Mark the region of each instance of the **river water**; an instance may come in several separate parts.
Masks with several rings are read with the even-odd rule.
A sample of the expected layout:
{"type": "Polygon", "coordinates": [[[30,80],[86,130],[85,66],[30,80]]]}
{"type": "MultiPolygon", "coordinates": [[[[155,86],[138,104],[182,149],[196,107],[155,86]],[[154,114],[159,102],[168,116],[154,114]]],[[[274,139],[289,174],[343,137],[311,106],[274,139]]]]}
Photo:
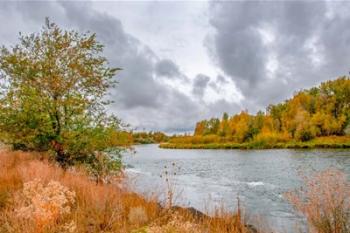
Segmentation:
{"type": "Polygon", "coordinates": [[[166,189],[166,184],[170,183],[176,190],[176,204],[195,207],[200,210],[209,212],[214,208],[222,205],[231,210],[235,210],[237,206],[237,197],[239,197],[241,205],[252,223],[266,225],[275,232],[289,233],[296,232],[307,232],[304,218],[296,213],[283,197],[283,193],[301,186],[300,171],[306,174],[332,167],[340,169],[350,175],[350,150],[330,150],[326,149],[320,150],[201,150],[161,149],[155,144],[135,146],[135,153],[128,153],[123,156],[123,160],[127,167],[127,173],[132,183],[132,188],[138,192],[149,195],[153,193],[164,193],[166,189]],[[169,173],[169,182],[165,181],[164,171],[169,173]]]}

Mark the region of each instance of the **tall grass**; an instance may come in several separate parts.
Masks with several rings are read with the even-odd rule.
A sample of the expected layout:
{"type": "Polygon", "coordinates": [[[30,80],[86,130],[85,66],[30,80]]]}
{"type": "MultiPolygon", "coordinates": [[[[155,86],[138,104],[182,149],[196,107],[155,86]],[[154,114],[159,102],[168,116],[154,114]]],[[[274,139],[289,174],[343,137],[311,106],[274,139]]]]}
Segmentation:
{"type": "Polygon", "coordinates": [[[286,193],[285,195],[287,199],[295,208],[295,209],[304,214],[307,219],[310,230],[311,233],[350,233],[350,183],[344,173],[338,170],[332,169],[327,169],[327,170],[319,172],[309,177],[303,177],[305,184],[304,186],[297,190],[286,193]]]}
{"type": "Polygon", "coordinates": [[[82,170],[75,168],[64,171],[58,166],[48,161],[44,154],[16,152],[1,149],[0,154],[0,232],[48,233],[53,232],[163,232],[193,233],[200,232],[217,232],[238,233],[253,232],[251,227],[246,227],[243,218],[240,213],[231,213],[223,210],[216,212],[215,216],[209,217],[205,215],[199,216],[188,210],[160,206],[157,197],[145,198],[137,194],[128,191],[117,181],[111,184],[97,184],[82,170]]]}

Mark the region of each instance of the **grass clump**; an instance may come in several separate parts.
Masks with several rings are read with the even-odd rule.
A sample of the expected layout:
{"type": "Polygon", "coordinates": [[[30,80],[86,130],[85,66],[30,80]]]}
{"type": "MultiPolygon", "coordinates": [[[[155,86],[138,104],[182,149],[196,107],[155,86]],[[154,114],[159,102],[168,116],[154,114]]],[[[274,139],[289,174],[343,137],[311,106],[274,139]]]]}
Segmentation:
{"type": "Polygon", "coordinates": [[[303,178],[305,185],[301,188],[297,190],[289,192],[285,194],[286,199],[294,206],[296,210],[304,214],[308,222],[310,233],[346,233],[350,232],[350,184],[347,179],[346,174],[338,170],[332,169],[328,169],[317,173],[312,176],[303,178]]]}

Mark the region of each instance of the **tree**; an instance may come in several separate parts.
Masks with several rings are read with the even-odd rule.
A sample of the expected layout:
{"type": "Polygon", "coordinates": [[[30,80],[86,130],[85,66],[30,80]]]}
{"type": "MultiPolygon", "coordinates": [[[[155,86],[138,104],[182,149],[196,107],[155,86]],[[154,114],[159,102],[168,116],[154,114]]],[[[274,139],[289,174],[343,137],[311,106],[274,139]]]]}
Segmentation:
{"type": "Polygon", "coordinates": [[[230,119],[230,126],[232,130],[232,135],[235,140],[236,141],[241,143],[246,141],[247,140],[248,140],[251,135],[249,135],[249,124],[251,116],[249,115],[247,111],[242,111],[242,112],[236,115],[230,119]]]}
{"type": "Polygon", "coordinates": [[[229,125],[228,121],[229,117],[227,113],[225,112],[224,111],[222,118],[221,123],[220,121],[219,131],[219,135],[221,136],[225,136],[229,135],[230,131],[229,133],[229,125]]]}
{"type": "Polygon", "coordinates": [[[194,133],[195,136],[204,135],[204,131],[206,130],[206,123],[207,121],[205,120],[203,121],[197,122],[196,125],[194,133]]]}
{"type": "Polygon", "coordinates": [[[207,125],[206,129],[204,133],[206,135],[217,134],[219,129],[220,124],[220,120],[217,118],[211,118],[208,122],[207,120],[207,125]]]}
{"type": "Polygon", "coordinates": [[[11,48],[2,47],[0,53],[0,74],[2,87],[0,95],[0,128],[2,140],[15,146],[27,149],[53,151],[56,159],[62,166],[70,165],[78,162],[95,161],[97,153],[113,150],[119,145],[117,132],[120,128],[120,121],[114,116],[107,116],[105,108],[110,102],[105,100],[108,89],[114,86],[113,77],[119,69],[109,67],[106,58],[101,55],[104,46],[96,41],[96,34],[81,34],[75,31],[63,31],[58,26],[47,19],[46,24],[40,33],[26,36],[20,34],[20,43],[11,48]]]}
{"type": "Polygon", "coordinates": [[[256,135],[259,134],[263,126],[264,122],[265,114],[261,111],[260,111],[255,115],[257,116],[253,116],[250,118],[250,122],[248,124],[249,128],[248,133],[248,138],[252,138],[256,135]]]}
{"type": "Polygon", "coordinates": [[[275,130],[280,131],[282,128],[282,114],[286,109],[286,104],[282,103],[275,105],[269,105],[267,109],[267,111],[272,117],[274,121],[274,126],[275,130]]]}

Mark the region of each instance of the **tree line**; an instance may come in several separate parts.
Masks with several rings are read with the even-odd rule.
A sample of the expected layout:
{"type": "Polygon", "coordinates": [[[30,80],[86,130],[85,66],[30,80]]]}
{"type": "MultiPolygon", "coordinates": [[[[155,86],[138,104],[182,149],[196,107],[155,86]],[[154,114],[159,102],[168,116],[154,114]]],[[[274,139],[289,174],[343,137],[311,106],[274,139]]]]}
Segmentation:
{"type": "Polygon", "coordinates": [[[265,112],[261,111],[254,115],[247,112],[249,111],[243,111],[230,117],[227,113],[224,113],[221,119],[215,118],[198,122],[195,127],[194,136],[198,136],[215,135],[237,143],[241,143],[256,140],[264,140],[278,142],[285,142],[289,140],[304,141],[308,141],[316,137],[338,135],[336,136],[350,135],[350,78],[344,76],[332,81],[327,81],[322,83],[317,87],[297,92],[292,98],[278,104],[268,106],[265,112]]]}

